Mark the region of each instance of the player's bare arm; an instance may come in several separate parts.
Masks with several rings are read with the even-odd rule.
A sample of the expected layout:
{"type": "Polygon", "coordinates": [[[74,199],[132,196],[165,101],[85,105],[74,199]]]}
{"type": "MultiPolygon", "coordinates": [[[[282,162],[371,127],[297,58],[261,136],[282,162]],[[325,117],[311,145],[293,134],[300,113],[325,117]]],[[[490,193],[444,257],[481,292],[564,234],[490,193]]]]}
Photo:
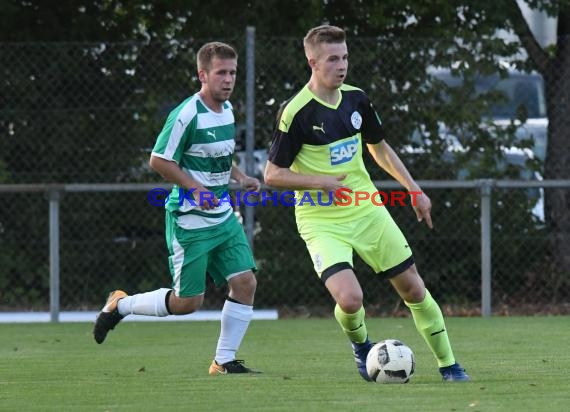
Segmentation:
{"type": "Polygon", "coordinates": [[[177,163],[157,156],[151,155],[149,163],[150,167],[162,176],[166,180],[179,186],[187,190],[194,190],[195,197],[198,199],[204,200],[200,205],[202,209],[209,210],[217,206],[220,201],[205,188],[183,171],[177,163]],[[201,197],[200,193],[209,193],[201,197]]]}
{"type": "Polygon", "coordinates": [[[264,177],[266,184],[275,187],[297,190],[311,189],[322,190],[325,192],[334,192],[339,189],[347,187],[342,182],[346,177],[346,175],[339,175],[335,176],[327,175],[305,175],[294,172],[287,168],[279,167],[268,160],[266,167],[264,177]]]}
{"type": "Polygon", "coordinates": [[[231,170],[231,178],[239,182],[242,187],[243,188],[249,191],[253,191],[255,192],[259,191],[261,186],[260,182],[257,178],[246,175],[238,166],[234,163],[231,170]]]}
{"type": "Polygon", "coordinates": [[[411,193],[415,191],[420,193],[414,196],[415,203],[413,207],[419,222],[425,219],[426,223],[429,228],[433,228],[431,216],[431,201],[427,195],[422,191],[420,187],[415,181],[399,157],[387,142],[383,141],[376,144],[371,144],[367,145],[368,149],[372,155],[377,164],[388,173],[411,193]]]}

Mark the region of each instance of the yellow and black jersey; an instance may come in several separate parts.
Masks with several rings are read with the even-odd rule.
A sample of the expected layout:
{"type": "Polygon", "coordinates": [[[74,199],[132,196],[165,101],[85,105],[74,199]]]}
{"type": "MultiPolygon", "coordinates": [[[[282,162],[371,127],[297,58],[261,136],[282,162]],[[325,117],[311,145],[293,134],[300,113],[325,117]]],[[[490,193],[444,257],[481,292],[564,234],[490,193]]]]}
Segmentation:
{"type": "MultiPolygon", "coordinates": [[[[282,106],[277,118],[273,134],[273,139],[269,154],[269,160],[277,166],[290,169],[297,173],[305,175],[348,175],[342,183],[354,192],[367,192],[371,194],[377,191],[365,169],[362,154],[363,144],[377,144],[384,138],[382,123],[367,95],[361,89],[343,84],[340,88],[340,97],[336,105],[326,103],[313,94],[306,86],[282,106]]],[[[356,211],[353,207],[359,207],[358,213],[365,213],[376,206],[371,202],[351,202],[347,205],[340,205],[327,201],[332,195],[316,191],[296,191],[296,214],[298,223],[302,223],[305,218],[318,219],[350,220],[356,211]]]]}

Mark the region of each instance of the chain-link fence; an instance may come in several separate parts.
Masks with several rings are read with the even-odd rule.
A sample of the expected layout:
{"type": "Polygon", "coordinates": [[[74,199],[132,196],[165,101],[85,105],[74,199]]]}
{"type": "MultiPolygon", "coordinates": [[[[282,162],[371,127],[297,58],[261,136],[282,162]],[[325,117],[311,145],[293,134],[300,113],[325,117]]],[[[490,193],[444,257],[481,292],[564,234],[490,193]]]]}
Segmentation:
{"type": "MultiPolygon", "coordinates": [[[[65,44],[0,44],[0,66],[4,77],[0,84],[0,184],[7,184],[0,193],[0,307],[4,310],[48,309],[50,301],[50,192],[59,194],[59,273],[61,309],[97,309],[109,289],[121,288],[133,293],[166,286],[170,284],[164,235],[164,211],[149,204],[146,190],[94,190],[78,185],[71,190],[50,191],[45,187],[16,186],[24,184],[165,184],[146,166],[151,149],[169,110],[200,87],[195,74],[195,52],[206,39],[165,43],[65,44]]],[[[526,180],[517,188],[493,188],[491,200],[491,284],[493,312],[568,311],[570,273],[564,269],[559,242],[568,242],[567,234],[554,231],[543,203],[550,193],[569,197],[569,185],[547,191],[529,185],[543,174],[548,121],[542,77],[508,70],[501,74],[529,86],[531,91],[516,98],[514,80],[511,85],[492,75],[477,78],[437,69],[437,64],[454,58],[430,54],[438,40],[356,39],[350,41],[349,83],[366,89],[380,113],[391,145],[396,149],[417,179],[469,181],[482,178],[526,180]],[[503,111],[515,107],[504,119],[483,121],[490,110],[503,111]]],[[[422,276],[445,310],[466,314],[479,313],[485,285],[482,275],[481,185],[426,188],[433,202],[434,231],[418,224],[410,207],[390,209],[412,246],[422,276]]],[[[255,207],[255,222],[250,222],[259,272],[257,306],[281,308],[282,313],[330,313],[332,301],[313,272],[311,260],[296,232],[292,207],[255,207]]],[[[310,75],[299,38],[260,37],[255,40],[254,120],[254,154],[258,161],[252,170],[261,170],[278,106],[304,85],[310,75]]],[[[220,39],[235,45],[240,55],[238,81],[232,98],[238,126],[238,149],[243,161],[247,130],[246,51],[252,44],[244,38],[220,39]]],[[[356,268],[363,285],[369,310],[397,314],[402,304],[386,282],[379,281],[363,263],[356,259],[356,268]]],[[[219,307],[225,292],[208,286],[206,307],[219,307]]],[[[388,178],[367,159],[373,180],[388,178]]]]}

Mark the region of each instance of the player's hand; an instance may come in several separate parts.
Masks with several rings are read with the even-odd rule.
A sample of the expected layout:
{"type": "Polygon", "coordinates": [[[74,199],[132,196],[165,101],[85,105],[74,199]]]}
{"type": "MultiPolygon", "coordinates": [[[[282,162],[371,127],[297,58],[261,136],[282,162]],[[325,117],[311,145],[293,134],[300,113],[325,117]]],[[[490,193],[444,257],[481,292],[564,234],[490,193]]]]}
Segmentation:
{"type": "Polygon", "coordinates": [[[242,179],[240,183],[242,187],[248,191],[253,192],[258,192],[260,189],[261,185],[260,181],[256,178],[254,177],[246,176],[246,177],[242,179]]]}
{"type": "Polygon", "coordinates": [[[417,216],[418,222],[422,222],[425,219],[426,224],[431,230],[433,227],[431,216],[431,207],[432,207],[430,198],[423,192],[418,193],[414,191],[414,196],[412,196],[412,206],[417,216]]]}
{"type": "Polygon", "coordinates": [[[328,194],[334,198],[335,204],[341,203],[346,200],[339,196],[340,191],[344,193],[342,194],[350,193],[353,191],[341,182],[348,176],[345,174],[342,175],[332,176],[322,176],[322,181],[321,185],[323,192],[328,194]]]}
{"type": "Polygon", "coordinates": [[[335,193],[339,189],[344,188],[349,189],[341,182],[348,176],[345,174],[341,175],[333,176],[322,176],[321,185],[322,190],[327,193],[335,193]]]}
{"type": "Polygon", "coordinates": [[[196,203],[204,210],[209,210],[213,209],[219,205],[219,200],[213,192],[209,191],[203,187],[195,189],[194,195],[196,199],[196,203]]]}

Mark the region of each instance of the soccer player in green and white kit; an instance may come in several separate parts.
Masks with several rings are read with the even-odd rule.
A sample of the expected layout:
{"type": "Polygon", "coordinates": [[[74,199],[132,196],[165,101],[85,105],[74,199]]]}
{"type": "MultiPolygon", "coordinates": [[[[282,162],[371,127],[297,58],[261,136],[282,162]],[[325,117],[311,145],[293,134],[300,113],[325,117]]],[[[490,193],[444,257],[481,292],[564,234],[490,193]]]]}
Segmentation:
{"type": "MultiPolygon", "coordinates": [[[[359,195],[366,191],[371,199],[376,190],[363,164],[363,144],[366,144],[377,164],[397,180],[410,192],[421,192],[416,198],[415,210],[419,221],[424,219],[431,229],[430,200],[421,190],[399,158],[385,141],[381,122],[368,96],[360,89],[344,84],[348,66],[348,55],[345,32],[338,27],[325,25],[311,29],[304,39],[304,48],[312,73],[308,84],[283,105],[278,115],[265,173],[265,182],[271,186],[308,191],[312,200],[344,188],[344,200],[348,189],[359,195]]],[[[437,361],[441,375],[445,381],[469,381],[469,377],[454,358],[441,310],[426,288],[417,271],[411,251],[404,236],[385,207],[368,202],[356,204],[354,197],[349,205],[302,202],[295,209],[298,231],[306,243],[318,275],[336,302],[335,317],[351,342],[358,371],[365,380],[370,380],[366,370],[366,356],[372,346],[368,336],[363,305],[363,292],[353,270],[352,260],[353,250],[379,275],[389,280],[399,295],[410,309],[417,329],[429,346],[437,361]]]]}
{"type": "Polygon", "coordinates": [[[237,66],[237,54],[231,46],[218,42],[204,44],[197,54],[197,67],[201,90],[184,101],[170,113],[154,147],[150,160],[151,167],[169,181],[175,184],[166,206],[166,239],[169,252],[169,264],[172,277],[172,287],[129,296],[120,289],[112,292],[96,320],[93,333],[96,341],[102,344],[108,332],[128,314],[155,316],[179,315],[192,313],[202,305],[205,291],[205,277],[208,273],[217,285],[228,284],[229,293],[222,310],[220,334],[214,358],[208,371],[212,375],[231,373],[252,373],[256,371],[246,367],[242,360],[236,360],[236,354],[252,318],[256,279],[253,272],[257,269],[243,229],[234,214],[230,203],[218,200],[227,196],[229,178],[236,179],[247,190],[259,191],[260,183],[256,178],[247,176],[232,162],[235,131],[232,107],[228,100],[235,85],[237,66]]]}

